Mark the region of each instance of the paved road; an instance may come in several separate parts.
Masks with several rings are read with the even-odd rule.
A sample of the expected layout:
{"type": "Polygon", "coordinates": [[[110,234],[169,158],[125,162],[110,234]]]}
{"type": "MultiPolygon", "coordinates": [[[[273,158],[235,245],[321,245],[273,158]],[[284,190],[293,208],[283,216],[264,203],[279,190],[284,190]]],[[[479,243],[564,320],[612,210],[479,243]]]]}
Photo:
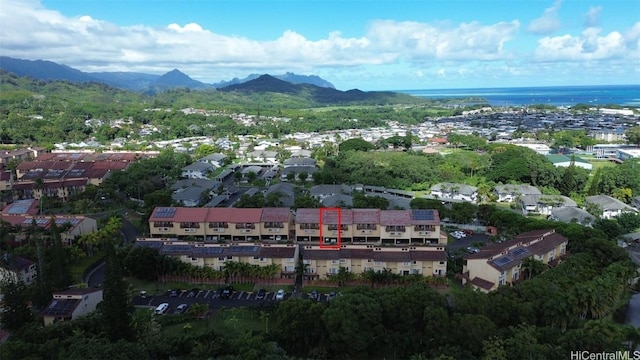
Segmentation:
{"type": "MultiPolygon", "coordinates": [[[[135,242],[136,238],[143,234],[135,226],[124,217],[122,217],[122,225],[121,232],[125,243],[131,243],[135,242]]],[[[101,287],[104,281],[106,267],[104,262],[98,266],[92,273],[88,275],[85,281],[88,287],[101,287]]]]}

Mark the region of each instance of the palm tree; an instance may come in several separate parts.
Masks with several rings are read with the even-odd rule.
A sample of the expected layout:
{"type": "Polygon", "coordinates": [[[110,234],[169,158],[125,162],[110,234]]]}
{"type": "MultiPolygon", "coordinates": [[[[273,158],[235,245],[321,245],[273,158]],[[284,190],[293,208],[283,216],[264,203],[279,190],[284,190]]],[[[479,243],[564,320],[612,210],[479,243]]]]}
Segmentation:
{"type": "Polygon", "coordinates": [[[527,271],[527,279],[529,280],[535,275],[539,274],[545,270],[547,266],[543,262],[532,257],[528,257],[522,261],[522,266],[523,272],[527,271]]]}

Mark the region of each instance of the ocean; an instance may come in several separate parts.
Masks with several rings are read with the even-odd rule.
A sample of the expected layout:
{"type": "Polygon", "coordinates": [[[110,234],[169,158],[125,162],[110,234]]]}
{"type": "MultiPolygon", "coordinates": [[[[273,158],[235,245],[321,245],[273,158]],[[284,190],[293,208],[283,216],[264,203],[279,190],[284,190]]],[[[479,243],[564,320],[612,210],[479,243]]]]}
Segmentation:
{"type": "Polygon", "coordinates": [[[570,86],[536,87],[492,88],[456,89],[399,90],[395,92],[406,93],[417,97],[434,98],[455,98],[476,97],[484,99],[492,106],[512,106],[542,104],[554,106],[572,106],[578,104],[586,104],[601,105],[614,104],[622,106],[633,106],[640,107],[640,85],[600,85],[598,86],[570,86]]]}

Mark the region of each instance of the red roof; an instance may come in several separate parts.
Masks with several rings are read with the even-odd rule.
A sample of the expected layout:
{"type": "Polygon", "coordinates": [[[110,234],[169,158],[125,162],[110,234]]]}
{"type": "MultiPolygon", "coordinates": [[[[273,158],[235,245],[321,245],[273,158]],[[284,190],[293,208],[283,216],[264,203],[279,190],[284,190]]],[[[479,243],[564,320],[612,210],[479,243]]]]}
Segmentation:
{"type": "Polygon", "coordinates": [[[353,224],[378,224],[380,221],[380,210],[376,209],[353,209],[353,224]]]}
{"type": "Polygon", "coordinates": [[[177,207],[175,214],[171,219],[164,219],[166,220],[176,222],[191,222],[200,223],[205,222],[207,215],[207,208],[197,208],[177,207]]]}
{"type": "Polygon", "coordinates": [[[304,208],[302,209],[297,209],[295,219],[296,223],[300,223],[315,224],[320,223],[320,209],[304,208]]]}
{"type": "Polygon", "coordinates": [[[285,223],[289,222],[291,216],[291,212],[289,208],[262,208],[261,221],[264,222],[281,222],[285,223]]]}
{"type": "MultiPolygon", "coordinates": [[[[322,210],[322,224],[328,224],[337,225],[338,223],[338,210],[332,209],[322,210]]],[[[353,214],[352,210],[348,209],[340,209],[340,224],[353,224],[353,214]]]]}
{"type": "Polygon", "coordinates": [[[407,226],[412,224],[411,215],[410,210],[380,210],[380,223],[382,226],[393,225],[403,225],[407,226]]]}

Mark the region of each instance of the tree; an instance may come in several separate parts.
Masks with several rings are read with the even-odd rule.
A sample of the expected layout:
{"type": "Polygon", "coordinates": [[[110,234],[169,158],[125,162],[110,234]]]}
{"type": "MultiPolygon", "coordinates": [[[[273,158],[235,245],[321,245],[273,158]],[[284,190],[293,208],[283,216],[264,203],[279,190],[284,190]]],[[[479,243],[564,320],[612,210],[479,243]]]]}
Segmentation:
{"type": "Polygon", "coordinates": [[[375,145],[361,138],[353,138],[340,143],[338,147],[339,152],[356,151],[362,151],[364,152],[375,149],[375,145]]]}
{"type": "Polygon", "coordinates": [[[536,259],[533,257],[528,257],[522,261],[522,269],[527,275],[527,279],[529,280],[535,275],[539,274],[546,269],[547,266],[541,261],[536,259]]]}
{"type": "Polygon", "coordinates": [[[308,173],[306,172],[300,172],[298,175],[299,180],[303,183],[307,180],[308,176],[308,173]]]}
{"type": "MultiPolygon", "coordinates": [[[[6,329],[13,331],[17,330],[34,319],[28,303],[28,293],[26,285],[20,280],[6,276],[0,283],[0,292],[3,296],[2,305],[0,308],[0,321],[6,329]]],[[[0,272],[5,270],[0,268],[0,272]]]]}
{"type": "Polygon", "coordinates": [[[102,310],[105,332],[110,340],[115,341],[122,339],[130,339],[132,334],[131,323],[131,317],[129,311],[129,299],[128,286],[124,279],[123,267],[119,257],[116,252],[115,244],[111,240],[106,246],[107,253],[105,275],[103,294],[102,310]]]}
{"type": "Polygon", "coordinates": [[[625,130],[625,135],[629,144],[635,144],[636,146],[640,146],[640,126],[635,126],[625,130]]]}

